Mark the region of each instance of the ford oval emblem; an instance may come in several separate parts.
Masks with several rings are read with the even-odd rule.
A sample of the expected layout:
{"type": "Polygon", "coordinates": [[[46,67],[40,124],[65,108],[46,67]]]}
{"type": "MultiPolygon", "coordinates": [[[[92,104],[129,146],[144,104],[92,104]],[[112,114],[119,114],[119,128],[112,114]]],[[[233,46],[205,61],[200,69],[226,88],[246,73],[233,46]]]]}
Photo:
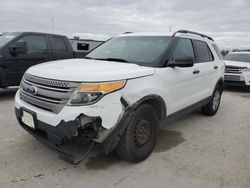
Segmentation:
{"type": "Polygon", "coordinates": [[[32,94],[35,95],[37,94],[37,88],[34,86],[30,86],[32,87],[27,88],[27,91],[32,94]]]}

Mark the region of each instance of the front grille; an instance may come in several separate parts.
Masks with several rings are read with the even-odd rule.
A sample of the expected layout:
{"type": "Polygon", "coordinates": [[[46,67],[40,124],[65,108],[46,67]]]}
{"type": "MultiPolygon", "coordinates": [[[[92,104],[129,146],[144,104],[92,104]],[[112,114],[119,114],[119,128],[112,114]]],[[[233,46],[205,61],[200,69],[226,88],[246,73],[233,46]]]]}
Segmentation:
{"type": "Polygon", "coordinates": [[[227,81],[241,81],[241,76],[239,75],[224,75],[224,80],[227,81]]]}
{"type": "Polygon", "coordinates": [[[22,80],[21,85],[21,90],[20,95],[21,99],[33,105],[51,112],[56,113],[58,114],[66,104],[78,85],[80,83],[72,82],[61,81],[55,80],[42,78],[34,76],[27,74],[25,74],[22,80]]]}
{"type": "Polygon", "coordinates": [[[246,68],[246,67],[232,66],[225,66],[225,73],[231,73],[238,74],[242,74],[242,70],[246,68]]]}

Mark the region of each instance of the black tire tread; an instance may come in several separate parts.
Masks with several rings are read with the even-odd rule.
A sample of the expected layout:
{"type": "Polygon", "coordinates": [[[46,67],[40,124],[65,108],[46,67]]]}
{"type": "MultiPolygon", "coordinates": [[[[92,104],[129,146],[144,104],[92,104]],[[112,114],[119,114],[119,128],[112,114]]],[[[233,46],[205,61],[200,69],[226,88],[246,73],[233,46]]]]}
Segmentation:
{"type": "MultiPolygon", "coordinates": [[[[157,120],[157,115],[155,110],[153,106],[149,104],[142,104],[137,108],[135,109],[133,114],[131,118],[131,121],[126,129],[124,134],[121,138],[117,146],[116,147],[115,151],[118,156],[122,159],[127,161],[135,163],[138,162],[145,160],[151,153],[142,158],[137,158],[134,156],[132,151],[129,145],[127,144],[131,142],[129,139],[130,139],[129,135],[130,129],[129,131],[130,127],[128,126],[132,126],[133,122],[133,121],[138,113],[139,112],[144,108],[150,108],[152,111],[152,113],[155,117],[157,120]]],[[[155,139],[153,145],[153,149],[157,140],[155,139]]],[[[157,123],[158,125],[158,122],[157,123]]],[[[157,134],[157,131],[156,132],[157,134]]]]}
{"type": "Polygon", "coordinates": [[[222,94],[222,88],[218,85],[217,85],[214,90],[213,94],[209,102],[205,105],[201,107],[201,113],[204,115],[208,116],[212,116],[216,114],[218,110],[219,106],[215,112],[213,109],[213,98],[217,90],[219,89],[222,94]]]}

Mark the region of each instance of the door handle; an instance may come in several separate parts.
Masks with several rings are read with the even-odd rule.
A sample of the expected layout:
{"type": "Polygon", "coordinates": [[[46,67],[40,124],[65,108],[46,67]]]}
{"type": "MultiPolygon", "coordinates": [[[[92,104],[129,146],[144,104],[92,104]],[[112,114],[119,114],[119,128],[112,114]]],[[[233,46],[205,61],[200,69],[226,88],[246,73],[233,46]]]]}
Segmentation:
{"type": "Polygon", "coordinates": [[[218,66],[214,66],[214,69],[218,69],[218,66]]]}
{"type": "Polygon", "coordinates": [[[196,69],[196,70],[193,71],[193,74],[199,74],[200,72],[200,71],[196,69]]]}

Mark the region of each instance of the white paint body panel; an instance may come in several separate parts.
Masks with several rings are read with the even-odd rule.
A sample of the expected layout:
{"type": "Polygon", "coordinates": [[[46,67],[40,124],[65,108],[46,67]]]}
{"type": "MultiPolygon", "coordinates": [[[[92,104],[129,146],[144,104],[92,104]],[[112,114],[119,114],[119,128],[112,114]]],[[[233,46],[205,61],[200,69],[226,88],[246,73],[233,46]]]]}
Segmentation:
{"type": "Polygon", "coordinates": [[[78,82],[99,82],[119,80],[127,79],[144,76],[153,74],[155,69],[148,67],[144,67],[133,64],[105,61],[94,60],[84,59],[69,59],[67,60],[59,60],[41,64],[34,66],[28,69],[27,73],[33,75],[45,78],[51,79],[71,81],[78,82]]]}
{"type": "MultiPolygon", "coordinates": [[[[226,73],[225,74],[225,75],[234,76],[240,76],[242,82],[243,80],[245,83],[245,85],[250,86],[250,70],[246,71],[244,71],[240,74],[226,73]]],[[[250,69],[250,63],[245,62],[233,61],[227,61],[229,60],[225,61],[225,65],[230,66],[246,67],[249,69],[250,69]]]]}
{"type": "Polygon", "coordinates": [[[250,63],[244,62],[235,61],[231,61],[225,60],[225,65],[232,66],[246,67],[250,68],[250,63]]]}

